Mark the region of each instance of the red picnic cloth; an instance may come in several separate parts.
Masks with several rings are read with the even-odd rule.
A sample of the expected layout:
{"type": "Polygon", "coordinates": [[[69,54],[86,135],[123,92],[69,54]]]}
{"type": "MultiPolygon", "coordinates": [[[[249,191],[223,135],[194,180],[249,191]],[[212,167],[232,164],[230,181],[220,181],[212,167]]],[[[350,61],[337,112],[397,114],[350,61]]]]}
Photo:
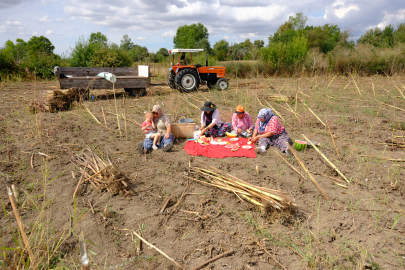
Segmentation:
{"type": "Polygon", "coordinates": [[[198,143],[194,141],[187,141],[186,145],[185,145],[184,149],[188,154],[193,156],[198,155],[213,158],[237,157],[242,157],[255,158],[256,154],[254,151],[254,144],[248,145],[253,148],[247,149],[241,148],[247,145],[248,139],[244,138],[238,138],[238,141],[229,141],[230,138],[218,138],[224,141],[228,141],[233,144],[237,143],[241,146],[237,151],[231,151],[231,149],[226,147],[222,145],[214,145],[210,144],[205,146],[198,143]]]}

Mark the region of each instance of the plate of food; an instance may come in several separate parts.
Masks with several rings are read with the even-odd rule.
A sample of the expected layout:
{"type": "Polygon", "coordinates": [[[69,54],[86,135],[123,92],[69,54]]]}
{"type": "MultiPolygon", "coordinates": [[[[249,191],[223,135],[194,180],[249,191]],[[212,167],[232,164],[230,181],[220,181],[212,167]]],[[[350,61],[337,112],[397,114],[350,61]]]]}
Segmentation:
{"type": "Polygon", "coordinates": [[[227,144],[223,147],[228,148],[232,148],[232,144],[227,144]]]}
{"type": "Polygon", "coordinates": [[[220,143],[217,141],[211,141],[210,144],[214,145],[218,145],[220,143]]]}
{"type": "Polygon", "coordinates": [[[228,143],[225,141],[219,141],[218,144],[221,145],[225,145],[228,143]]]}
{"type": "Polygon", "coordinates": [[[201,146],[207,146],[209,144],[206,144],[200,143],[201,146]]]}
{"type": "Polygon", "coordinates": [[[240,139],[238,138],[230,138],[230,141],[238,141],[240,139]]]}
{"type": "Polygon", "coordinates": [[[246,143],[249,145],[253,144],[252,143],[252,141],[250,140],[246,143]]]}
{"type": "Polygon", "coordinates": [[[245,145],[241,147],[244,149],[252,149],[252,146],[248,145],[245,145]]]}

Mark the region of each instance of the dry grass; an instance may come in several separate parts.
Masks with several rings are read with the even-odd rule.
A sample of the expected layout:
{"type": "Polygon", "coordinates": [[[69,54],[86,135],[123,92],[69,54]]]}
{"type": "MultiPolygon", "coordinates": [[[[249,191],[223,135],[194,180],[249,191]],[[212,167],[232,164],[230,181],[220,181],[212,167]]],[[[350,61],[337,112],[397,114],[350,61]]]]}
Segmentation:
{"type": "MultiPolygon", "coordinates": [[[[383,269],[403,269],[405,264],[402,248],[405,242],[401,238],[404,228],[403,218],[404,212],[405,173],[403,163],[394,162],[404,158],[404,149],[385,142],[387,139],[405,144],[405,116],[403,111],[405,100],[403,96],[405,80],[402,76],[385,77],[381,76],[362,77],[320,76],[293,78],[277,78],[271,77],[247,80],[231,79],[231,89],[222,92],[205,89],[188,94],[181,94],[164,86],[149,89],[147,96],[139,99],[118,99],[117,113],[112,98],[96,98],[96,102],[87,102],[86,106],[98,120],[112,130],[118,129],[117,116],[121,126],[125,126],[125,120],[129,121],[128,140],[135,143],[142,138],[137,123],[143,122],[143,112],[151,109],[154,104],[160,104],[173,123],[183,116],[199,122],[202,104],[207,100],[211,100],[218,106],[223,120],[229,121],[236,106],[242,104],[253,117],[261,108],[270,106],[274,108],[293,139],[303,139],[301,133],[320,142],[322,153],[349,179],[348,190],[334,185],[335,181],[315,175],[321,186],[327,189],[334,199],[326,201],[319,197],[309,214],[302,217],[295,213],[274,212],[264,219],[258,211],[242,211],[241,217],[262,242],[278,252],[297,257],[301,267],[316,269],[383,269]],[[344,212],[338,218],[350,220],[349,226],[353,226],[347,235],[341,236],[335,223],[341,221],[330,217],[330,208],[344,212]],[[372,245],[364,239],[370,237],[362,232],[363,227],[382,240],[372,245]],[[270,227],[274,222],[284,225],[282,229],[270,227]],[[330,130],[321,123],[330,124],[330,130]],[[270,99],[271,96],[288,97],[270,99]]],[[[45,157],[41,162],[43,170],[42,179],[37,180],[27,177],[27,184],[19,189],[20,197],[18,205],[21,214],[30,211],[39,217],[30,225],[29,241],[38,263],[43,265],[42,269],[71,269],[79,263],[66,238],[72,233],[77,240],[80,222],[91,209],[77,208],[75,200],[68,216],[72,218],[71,227],[65,230],[53,231],[49,207],[55,202],[48,199],[47,186],[58,177],[48,180],[48,175],[52,168],[48,168],[45,157]],[[40,205],[38,201],[38,191],[42,192],[40,205]]],[[[2,219],[8,223],[2,230],[0,241],[15,239],[8,245],[0,244],[4,248],[0,260],[2,266],[15,266],[19,269],[30,269],[30,263],[18,233],[18,229],[4,199],[2,219]]],[[[41,115],[28,115],[32,124],[31,144],[52,140],[52,130],[46,122],[41,127],[41,115]]],[[[340,178],[329,165],[323,162],[316,163],[321,157],[307,151],[299,155],[310,171],[321,169],[330,177],[340,178]]],[[[61,118],[78,117],[82,126],[94,127],[98,125],[82,106],[72,111],[57,114],[61,118]]],[[[308,190],[312,188],[304,179],[291,189],[303,191],[297,203],[304,201],[308,190]]],[[[157,65],[150,71],[158,76],[153,81],[158,82],[164,81],[166,66],[157,65]]],[[[11,124],[8,119],[16,116],[9,110],[1,115],[6,121],[2,121],[2,129],[9,132],[11,124]]],[[[26,84],[14,83],[3,87],[0,93],[25,88],[26,84]]],[[[279,161],[277,169],[282,180],[284,161],[279,161]]],[[[267,166],[271,165],[277,158],[269,153],[267,166]]],[[[304,175],[293,158],[289,156],[288,160],[304,175]]],[[[17,100],[30,101],[26,96],[21,95],[17,100]]],[[[297,205],[304,211],[311,206],[297,205]]],[[[116,132],[110,132],[110,136],[117,137],[116,132]]],[[[3,142],[9,142],[13,138],[9,138],[3,142]]],[[[291,174],[296,173],[286,167],[291,174]]]]}

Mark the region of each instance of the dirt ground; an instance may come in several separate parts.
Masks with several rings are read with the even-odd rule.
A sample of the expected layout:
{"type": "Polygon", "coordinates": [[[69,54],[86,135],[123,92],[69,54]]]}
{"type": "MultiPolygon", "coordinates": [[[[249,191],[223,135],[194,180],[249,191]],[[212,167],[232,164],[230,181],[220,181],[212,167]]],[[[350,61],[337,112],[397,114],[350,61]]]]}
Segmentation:
{"type": "Polygon", "coordinates": [[[18,209],[33,252],[40,269],[76,269],[80,268],[79,234],[83,232],[92,269],[175,269],[172,262],[144,244],[140,256],[136,255],[136,239],[131,231],[142,232],[142,236],[186,269],[190,269],[218,255],[231,250],[236,252],[207,264],[203,269],[405,269],[405,202],[404,198],[405,162],[405,76],[347,77],[332,76],[305,78],[266,78],[243,80],[232,79],[230,89],[226,91],[208,91],[205,86],[198,92],[183,95],[165,86],[151,87],[147,96],[139,98],[118,96],[117,100],[101,91],[93,91],[97,99],[79,104],[64,112],[31,114],[27,108],[38,99],[38,92],[58,89],[58,82],[0,82],[0,179],[3,210],[0,214],[0,244],[3,248],[0,263],[4,269],[27,269],[28,261],[6,189],[14,183],[18,194],[18,209]],[[302,134],[322,144],[320,150],[351,183],[346,182],[313,148],[297,154],[326,195],[325,199],[293,156],[281,155],[303,175],[304,179],[275,153],[280,151],[274,147],[256,158],[234,158],[214,159],[188,156],[184,150],[185,140],[176,140],[173,150],[164,154],[160,149],[146,155],[138,155],[137,143],[144,138],[138,123],[143,122],[143,113],[159,103],[173,123],[183,116],[194,119],[199,125],[199,109],[205,100],[210,100],[218,106],[223,120],[229,121],[235,106],[241,103],[254,118],[261,108],[272,106],[293,140],[303,139],[302,134]],[[185,177],[189,164],[207,164],[256,185],[288,192],[298,206],[298,211],[274,211],[270,214],[263,214],[260,209],[228,192],[192,181],[185,177]],[[89,182],[80,186],[75,201],[73,195],[81,175],[71,157],[88,147],[104,160],[109,159],[128,178],[129,188],[135,194],[126,198],[106,192],[98,192],[89,182]],[[173,203],[161,214],[160,209],[171,195],[178,199],[185,193],[177,208],[173,203]],[[290,98],[288,102],[271,99],[276,93],[290,98]],[[335,145],[326,124],[330,125],[335,145]],[[88,110],[99,120],[98,124],[88,110]],[[395,140],[395,145],[386,140],[395,140]],[[118,127],[117,110],[121,135],[118,127]]]}

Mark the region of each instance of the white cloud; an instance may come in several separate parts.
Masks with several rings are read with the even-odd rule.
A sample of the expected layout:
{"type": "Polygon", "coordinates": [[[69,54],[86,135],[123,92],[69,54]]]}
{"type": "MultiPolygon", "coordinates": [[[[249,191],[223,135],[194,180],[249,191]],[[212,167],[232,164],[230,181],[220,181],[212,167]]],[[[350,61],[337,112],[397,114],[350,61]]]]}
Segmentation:
{"type": "Polygon", "coordinates": [[[18,21],[6,21],[4,24],[0,25],[0,33],[10,32],[14,32],[14,34],[16,30],[20,30],[24,28],[25,25],[22,23],[18,21]]]}
{"type": "Polygon", "coordinates": [[[354,10],[358,11],[360,9],[356,6],[358,5],[352,5],[348,6],[345,6],[335,9],[335,15],[341,19],[343,19],[346,15],[346,14],[352,10],[354,10]]]}
{"type": "Polygon", "coordinates": [[[6,25],[15,26],[22,26],[23,24],[21,22],[17,21],[6,21],[6,25]]]}
{"type": "Polygon", "coordinates": [[[160,36],[165,37],[174,37],[175,35],[176,34],[172,31],[167,31],[165,32],[160,36]]]}
{"type": "Polygon", "coordinates": [[[223,36],[224,39],[229,39],[231,37],[227,36],[223,36]]]}
{"type": "Polygon", "coordinates": [[[37,32],[33,32],[32,35],[32,36],[36,36],[37,34],[37,32]]]}
{"type": "Polygon", "coordinates": [[[39,17],[39,21],[44,22],[51,22],[51,21],[48,17],[48,15],[46,15],[44,16],[40,18],[39,17]]]}
{"type": "Polygon", "coordinates": [[[397,13],[391,14],[386,13],[382,21],[376,25],[370,27],[368,28],[373,28],[378,27],[382,29],[391,24],[395,25],[395,22],[400,21],[402,21],[402,23],[405,19],[405,9],[401,9],[396,12],[397,13]]]}
{"type": "Polygon", "coordinates": [[[63,18],[59,18],[55,19],[55,21],[63,21],[65,19],[63,18]]]}
{"type": "Polygon", "coordinates": [[[242,34],[241,33],[240,38],[244,39],[248,39],[248,38],[250,39],[259,37],[254,33],[248,33],[246,34],[242,34]]]}
{"type": "Polygon", "coordinates": [[[47,30],[45,34],[45,35],[49,36],[47,35],[51,35],[55,33],[55,32],[51,30],[47,30]]]}
{"type": "Polygon", "coordinates": [[[140,40],[145,40],[147,38],[143,37],[138,37],[135,39],[140,40]]]}

